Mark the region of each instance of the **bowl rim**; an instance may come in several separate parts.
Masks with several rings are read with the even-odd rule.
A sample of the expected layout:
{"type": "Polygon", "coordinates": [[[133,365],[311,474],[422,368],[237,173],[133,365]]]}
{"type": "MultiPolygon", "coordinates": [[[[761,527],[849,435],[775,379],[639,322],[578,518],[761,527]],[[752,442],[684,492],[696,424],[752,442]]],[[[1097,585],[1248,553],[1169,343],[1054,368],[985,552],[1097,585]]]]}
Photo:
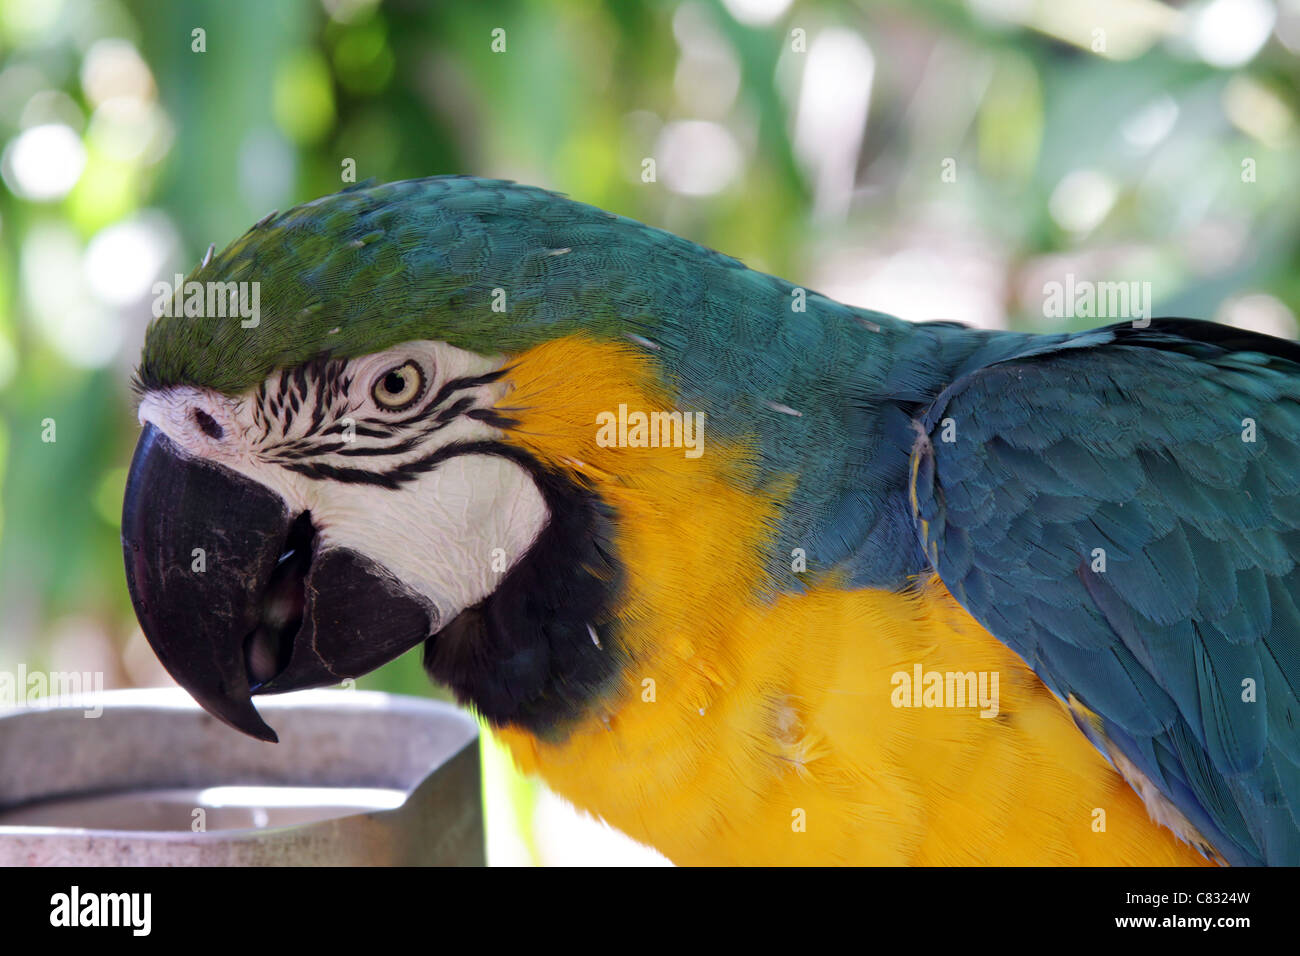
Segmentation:
{"type": "MultiPolygon", "coordinates": [[[[340,688],[319,688],[266,696],[258,700],[259,709],[276,712],[324,709],[363,712],[381,711],[416,717],[436,717],[459,724],[466,735],[442,762],[431,767],[406,791],[403,803],[397,807],[345,814],[308,823],[203,831],[151,830],[0,825],[0,840],[19,838],[138,841],[201,845],[207,843],[228,843],[238,840],[263,840],[357,818],[392,818],[407,811],[412,797],[422,789],[437,769],[448,764],[480,738],[479,724],[470,714],[449,702],[381,691],[340,688]]],[[[0,707],[0,722],[61,711],[83,711],[92,706],[115,710],[147,710],[207,713],[180,687],[114,689],[53,698],[49,702],[0,707]]]]}

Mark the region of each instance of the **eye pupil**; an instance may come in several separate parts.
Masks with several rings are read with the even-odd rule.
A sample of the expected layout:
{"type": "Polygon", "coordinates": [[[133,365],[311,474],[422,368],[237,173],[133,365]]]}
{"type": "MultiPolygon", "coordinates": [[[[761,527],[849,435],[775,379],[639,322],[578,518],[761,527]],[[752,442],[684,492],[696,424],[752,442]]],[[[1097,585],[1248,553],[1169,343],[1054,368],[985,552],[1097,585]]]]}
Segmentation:
{"type": "Polygon", "coordinates": [[[386,411],[397,411],[409,407],[419,399],[424,390],[424,374],[418,365],[411,360],[405,363],[391,368],[375,381],[371,394],[374,401],[386,411]]]}

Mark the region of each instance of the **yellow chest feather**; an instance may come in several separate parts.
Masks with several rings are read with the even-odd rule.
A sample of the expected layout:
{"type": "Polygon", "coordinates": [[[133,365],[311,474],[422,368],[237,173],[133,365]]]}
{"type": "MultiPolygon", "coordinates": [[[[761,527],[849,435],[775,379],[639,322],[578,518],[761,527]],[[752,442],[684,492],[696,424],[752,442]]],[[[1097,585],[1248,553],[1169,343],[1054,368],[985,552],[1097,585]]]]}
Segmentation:
{"type": "Polygon", "coordinates": [[[523,769],[539,773],[558,793],[682,864],[827,864],[1169,865],[1205,863],[1201,856],[1151,820],[1136,794],[1078,731],[1063,706],[1015,656],[932,587],[913,598],[881,592],[818,592],[737,613],[726,645],[703,655],[684,636],[661,656],[639,662],[606,712],[556,745],[511,731],[503,735],[523,769]],[[939,706],[898,706],[908,689],[896,675],[912,676],[918,663],[926,673],[997,673],[996,717],[977,701],[961,706],[945,685],[939,706]]]}

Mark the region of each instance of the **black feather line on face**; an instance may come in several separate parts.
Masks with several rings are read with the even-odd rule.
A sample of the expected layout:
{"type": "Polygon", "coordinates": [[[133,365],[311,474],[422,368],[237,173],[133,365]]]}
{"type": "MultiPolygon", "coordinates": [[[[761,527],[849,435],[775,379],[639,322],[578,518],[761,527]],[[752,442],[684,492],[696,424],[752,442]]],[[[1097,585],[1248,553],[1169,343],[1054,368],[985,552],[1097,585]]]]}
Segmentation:
{"type": "Polygon", "coordinates": [[[293,370],[292,381],[292,393],[300,399],[305,400],[309,389],[307,378],[307,365],[300,365],[293,370]]]}
{"type": "Polygon", "coordinates": [[[298,462],[286,464],[285,468],[315,480],[327,480],[347,483],[370,484],[391,489],[396,489],[438,466],[450,458],[465,454],[491,454],[495,448],[504,447],[499,442],[477,441],[473,442],[453,442],[421,458],[404,463],[386,472],[374,472],[362,469],[334,466],[317,462],[298,462]]]}
{"type": "MultiPolygon", "coordinates": [[[[392,445],[371,448],[361,447],[345,447],[336,453],[342,456],[358,456],[363,457],[376,456],[380,457],[385,456],[402,454],[415,448],[421,444],[425,434],[409,438],[392,445]]],[[[322,449],[319,453],[324,454],[322,449]]]]}
{"type": "Polygon", "coordinates": [[[443,385],[425,408],[435,409],[448,397],[455,392],[492,383],[500,379],[508,369],[504,368],[476,376],[468,376],[450,380],[443,385]]]}
{"type": "Polygon", "coordinates": [[[614,542],[614,514],[599,495],[562,474],[548,470],[524,452],[501,443],[481,443],[458,453],[496,454],[510,459],[529,473],[546,502],[551,517],[537,539],[484,602],[464,611],[425,642],[424,667],[433,679],[450,687],[462,703],[471,706],[495,726],[518,726],[546,740],[559,740],[612,690],[629,661],[619,639],[615,613],[624,578],[614,542]]]}
{"type": "MultiPolygon", "coordinates": [[[[391,438],[397,430],[389,428],[371,428],[357,422],[353,428],[355,434],[368,437],[383,438],[391,438]]],[[[338,422],[320,431],[321,436],[326,436],[343,432],[347,426],[341,422],[338,422]]]]}
{"type": "MultiPolygon", "coordinates": [[[[303,442],[296,442],[276,447],[274,460],[283,464],[284,460],[299,461],[333,453],[340,453],[350,446],[343,442],[334,442],[323,444],[314,444],[303,442]]],[[[284,466],[295,471],[289,464],[284,466]]]]}
{"type": "Polygon", "coordinates": [[[315,393],[315,400],[311,423],[308,430],[309,434],[318,434],[324,420],[326,412],[326,402],[327,384],[323,378],[315,393]]]}
{"type": "Polygon", "coordinates": [[[465,413],[466,417],[484,422],[492,426],[503,430],[518,427],[520,422],[516,419],[503,415],[493,409],[478,408],[469,410],[465,413]]]}
{"type": "Polygon", "coordinates": [[[264,439],[268,436],[270,427],[269,419],[264,411],[264,406],[266,402],[266,398],[265,381],[259,385],[256,398],[254,401],[253,406],[255,421],[261,428],[261,438],[264,439]]]}
{"type": "Polygon", "coordinates": [[[466,410],[474,405],[474,399],[470,397],[462,397],[450,406],[437,414],[435,421],[441,423],[446,423],[459,416],[466,410]]]}

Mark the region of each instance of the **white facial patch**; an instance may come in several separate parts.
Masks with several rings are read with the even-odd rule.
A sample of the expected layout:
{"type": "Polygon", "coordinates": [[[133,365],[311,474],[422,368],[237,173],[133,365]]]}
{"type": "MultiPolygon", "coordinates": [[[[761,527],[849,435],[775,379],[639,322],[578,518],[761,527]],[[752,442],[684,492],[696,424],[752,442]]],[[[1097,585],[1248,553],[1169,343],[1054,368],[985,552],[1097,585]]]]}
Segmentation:
{"type": "Polygon", "coordinates": [[[488,450],[461,452],[465,445],[498,441],[503,434],[491,409],[510,387],[495,374],[505,365],[502,357],[487,357],[438,342],[411,342],[387,351],[349,361],[332,360],[313,363],[297,371],[273,373],[262,385],[236,398],[184,385],[146,393],[139,405],[139,420],[157,427],[185,451],[241,473],[282,496],[293,514],[310,510],[319,548],[345,546],[368,556],[433,603],[442,625],[489,595],[534,542],[550,517],[545,502],[526,468],[488,450]],[[402,408],[386,408],[382,400],[398,393],[399,376],[412,374],[412,362],[420,373],[418,397],[402,408]]]}

